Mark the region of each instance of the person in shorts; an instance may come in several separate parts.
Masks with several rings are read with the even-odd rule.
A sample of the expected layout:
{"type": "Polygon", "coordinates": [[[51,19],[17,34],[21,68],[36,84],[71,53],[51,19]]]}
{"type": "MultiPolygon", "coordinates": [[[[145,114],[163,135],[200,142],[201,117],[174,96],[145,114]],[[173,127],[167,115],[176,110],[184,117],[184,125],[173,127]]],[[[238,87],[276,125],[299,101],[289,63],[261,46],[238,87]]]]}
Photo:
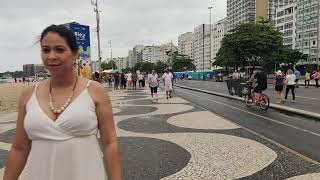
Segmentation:
{"type": "Polygon", "coordinates": [[[274,87],[276,92],[277,98],[278,99],[277,103],[282,103],[284,100],[282,93],[285,81],[285,79],[283,75],[282,74],[281,70],[278,70],[276,73],[276,74],[274,82],[274,87]]]}
{"type": "Polygon", "coordinates": [[[148,82],[151,92],[151,97],[154,98],[152,99],[156,101],[158,100],[157,91],[159,81],[158,76],[155,71],[156,70],[152,70],[152,73],[150,74],[148,74],[148,82]]]}
{"type": "Polygon", "coordinates": [[[173,91],[172,82],[173,77],[172,73],[168,72],[170,71],[166,69],[164,75],[163,73],[164,88],[165,86],[166,96],[167,96],[166,98],[167,100],[170,96],[171,99],[172,95],[172,89],[173,91]]]}

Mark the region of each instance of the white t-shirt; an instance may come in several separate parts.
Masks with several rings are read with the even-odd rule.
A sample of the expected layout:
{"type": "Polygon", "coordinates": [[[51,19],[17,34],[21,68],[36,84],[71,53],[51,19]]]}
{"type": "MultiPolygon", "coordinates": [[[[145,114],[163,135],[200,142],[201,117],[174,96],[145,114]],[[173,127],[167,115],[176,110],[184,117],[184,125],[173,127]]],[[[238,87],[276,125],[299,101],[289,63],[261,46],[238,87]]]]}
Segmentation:
{"type": "Polygon", "coordinates": [[[127,79],[128,81],[132,81],[132,74],[130,73],[127,74],[127,79]]]}
{"type": "Polygon", "coordinates": [[[295,81],[296,77],[294,74],[291,74],[286,76],[287,85],[295,85],[295,81]]]}
{"type": "Polygon", "coordinates": [[[143,75],[141,74],[138,75],[138,80],[143,80],[143,75]]]}
{"type": "Polygon", "coordinates": [[[158,86],[158,75],[156,74],[152,75],[154,74],[148,74],[148,82],[150,87],[154,87],[158,86]]]}
{"type": "Polygon", "coordinates": [[[163,75],[164,83],[167,84],[172,84],[172,79],[173,77],[172,73],[164,73],[163,75]]]}

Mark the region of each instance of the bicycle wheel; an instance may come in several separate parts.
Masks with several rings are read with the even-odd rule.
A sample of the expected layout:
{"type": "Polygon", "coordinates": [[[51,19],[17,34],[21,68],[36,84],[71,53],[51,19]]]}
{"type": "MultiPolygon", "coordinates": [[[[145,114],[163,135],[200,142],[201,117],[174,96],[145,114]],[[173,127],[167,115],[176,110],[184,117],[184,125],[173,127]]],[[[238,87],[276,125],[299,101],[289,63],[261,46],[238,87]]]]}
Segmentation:
{"type": "Polygon", "coordinates": [[[251,94],[246,94],[244,97],[244,101],[246,105],[246,106],[250,107],[253,103],[253,101],[251,97],[251,94]]]}
{"type": "Polygon", "coordinates": [[[270,102],[268,96],[264,94],[261,94],[259,100],[259,104],[261,109],[263,110],[267,110],[269,108],[270,104],[270,102]]]}

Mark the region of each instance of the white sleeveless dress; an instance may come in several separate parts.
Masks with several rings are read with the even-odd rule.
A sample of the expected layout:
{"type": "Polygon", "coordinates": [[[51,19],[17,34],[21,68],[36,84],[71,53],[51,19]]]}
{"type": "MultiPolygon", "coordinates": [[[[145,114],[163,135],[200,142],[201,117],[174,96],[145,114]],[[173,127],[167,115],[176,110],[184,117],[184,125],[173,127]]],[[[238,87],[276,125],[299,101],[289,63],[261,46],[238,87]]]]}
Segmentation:
{"type": "Polygon", "coordinates": [[[29,159],[30,161],[30,180],[106,180],[107,176],[104,164],[103,155],[100,148],[97,136],[97,127],[98,123],[95,109],[95,105],[89,94],[87,89],[91,81],[89,81],[85,90],[77,97],[76,97],[55,122],[46,115],[39,105],[36,95],[37,85],[36,86],[33,94],[26,106],[26,114],[24,122],[24,126],[27,134],[32,141],[32,145],[29,159]]]}

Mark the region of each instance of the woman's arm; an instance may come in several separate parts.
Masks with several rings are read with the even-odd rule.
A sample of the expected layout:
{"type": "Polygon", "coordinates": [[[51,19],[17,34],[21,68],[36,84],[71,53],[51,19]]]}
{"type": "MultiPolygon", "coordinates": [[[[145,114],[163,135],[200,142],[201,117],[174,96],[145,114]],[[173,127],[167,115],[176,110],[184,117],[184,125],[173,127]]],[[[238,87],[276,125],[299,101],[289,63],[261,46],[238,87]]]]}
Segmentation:
{"type": "Polygon", "coordinates": [[[22,91],[19,102],[19,110],[16,129],[16,133],[14,138],[10,152],[7,159],[5,171],[4,176],[4,180],[17,180],[24,168],[31,148],[31,141],[28,137],[25,131],[24,126],[24,120],[26,112],[26,105],[33,91],[34,87],[28,87],[22,91]]]}
{"type": "Polygon", "coordinates": [[[109,99],[104,88],[99,84],[92,82],[89,88],[95,93],[91,93],[94,100],[96,104],[96,112],[99,124],[99,128],[101,141],[106,160],[108,165],[108,169],[111,180],[121,180],[121,159],[119,147],[116,134],[114,121],[113,116],[112,107],[109,99]]]}

